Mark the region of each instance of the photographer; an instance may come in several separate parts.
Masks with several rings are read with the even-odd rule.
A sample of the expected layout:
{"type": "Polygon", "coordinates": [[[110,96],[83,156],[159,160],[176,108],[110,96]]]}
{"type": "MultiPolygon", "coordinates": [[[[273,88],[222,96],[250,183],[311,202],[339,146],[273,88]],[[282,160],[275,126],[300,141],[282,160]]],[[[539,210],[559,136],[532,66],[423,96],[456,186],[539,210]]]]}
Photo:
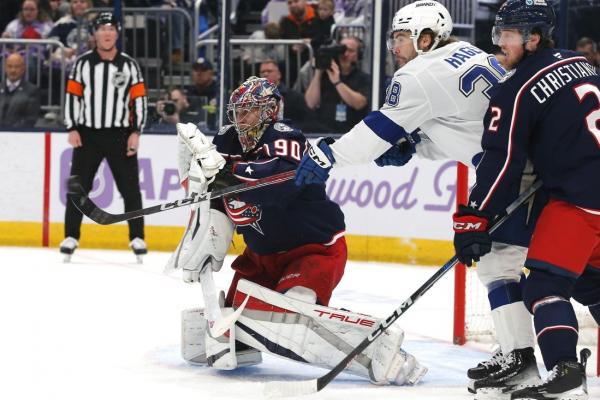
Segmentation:
{"type": "Polygon", "coordinates": [[[168,100],[164,101],[164,100],[157,101],[156,106],[156,112],[160,118],[159,123],[173,124],[180,123],[187,123],[189,122],[196,123],[199,117],[197,114],[195,115],[189,111],[190,105],[186,96],[181,89],[173,88],[168,92],[168,100]]]}
{"type": "Polygon", "coordinates": [[[360,39],[353,37],[349,37],[341,40],[340,44],[323,45],[316,54],[316,70],[313,78],[305,94],[305,100],[308,107],[317,113],[317,122],[312,130],[316,132],[325,132],[334,133],[347,132],[368,113],[368,108],[370,88],[370,79],[369,75],[361,71],[358,65],[359,56],[362,51],[362,43],[360,39]]]}

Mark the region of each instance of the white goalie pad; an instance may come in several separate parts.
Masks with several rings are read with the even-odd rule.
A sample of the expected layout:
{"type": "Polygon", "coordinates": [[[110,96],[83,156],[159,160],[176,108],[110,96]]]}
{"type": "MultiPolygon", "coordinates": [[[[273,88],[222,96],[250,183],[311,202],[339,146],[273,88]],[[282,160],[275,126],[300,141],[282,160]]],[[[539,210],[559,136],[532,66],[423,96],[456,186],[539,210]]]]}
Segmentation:
{"type": "MultiPolygon", "coordinates": [[[[301,301],[244,280],[239,280],[234,304],[238,304],[250,295],[249,301],[237,321],[235,334],[237,340],[253,348],[281,357],[330,369],[335,366],[364,339],[371,333],[379,320],[371,316],[323,306],[301,301]]],[[[415,384],[428,370],[421,366],[415,358],[401,349],[404,333],[400,328],[390,327],[346,368],[346,372],[366,378],[376,384],[415,384]]]]}
{"type": "MultiPolygon", "coordinates": [[[[182,323],[181,328],[181,354],[184,360],[193,365],[209,365],[217,369],[231,370],[241,366],[255,365],[262,362],[262,358],[261,354],[258,350],[250,348],[236,349],[235,334],[227,336],[223,335],[213,339],[208,333],[207,326],[207,320],[204,315],[204,309],[200,308],[193,308],[182,311],[181,319],[182,323]]],[[[223,309],[224,314],[232,313],[234,309],[228,308],[223,309]]]]}
{"type": "Polygon", "coordinates": [[[221,268],[232,240],[234,225],[226,214],[211,208],[209,202],[201,202],[199,208],[191,213],[190,222],[180,243],[165,268],[165,272],[169,273],[175,270],[182,269],[184,282],[197,282],[202,268],[209,267],[216,271],[221,268]]]}

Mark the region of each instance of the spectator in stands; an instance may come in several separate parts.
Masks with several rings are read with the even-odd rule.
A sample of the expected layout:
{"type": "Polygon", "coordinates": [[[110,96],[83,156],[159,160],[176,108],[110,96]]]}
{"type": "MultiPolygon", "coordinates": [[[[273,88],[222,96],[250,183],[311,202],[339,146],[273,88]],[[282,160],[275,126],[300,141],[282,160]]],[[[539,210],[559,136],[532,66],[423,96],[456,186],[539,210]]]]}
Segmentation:
{"type": "Polygon", "coordinates": [[[192,85],[187,87],[186,89],[188,97],[196,96],[202,96],[211,98],[216,97],[217,89],[217,83],[213,66],[211,62],[204,58],[199,58],[192,66],[192,85]]]}
{"type": "Polygon", "coordinates": [[[195,111],[202,109],[206,111],[206,122],[209,129],[215,129],[216,119],[216,99],[218,87],[213,66],[209,61],[204,58],[199,58],[192,66],[192,85],[186,87],[186,93],[191,109],[195,111]]]}
{"type": "Polygon", "coordinates": [[[280,102],[280,114],[283,110],[283,118],[291,120],[297,128],[305,131],[304,127],[310,126],[306,123],[315,118],[311,118],[312,111],[307,106],[303,95],[296,91],[287,87],[282,81],[282,75],[277,61],[272,59],[267,59],[260,64],[260,77],[265,78],[276,84],[282,98],[280,102]]]}
{"type": "Polygon", "coordinates": [[[5,58],[5,83],[0,89],[0,125],[7,127],[33,127],[40,113],[40,100],[39,89],[34,85],[26,81],[24,77],[25,73],[25,62],[22,56],[18,53],[14,53],[5,58]]]}
{"type": "MultiPolygon", "coordinates": [[[[316,20],[316,14],[314,8],[308,5],[306,0],[287,0],[289,14],[281,18],[280,23],[280,33],[282,39],[311,39],[315,36],[314,24],[316,20]]],[[[309,59],[309,54],[305,46],[299,44],[291,46],[288,52],[291,67],[290,74],[290,78],[293,82],[296,79],[298,70],[298,57],[300,57],[300,64],[304,64],[309,59]]]]}
{"type": "Polygon", "coordinates": [[[20,11],[16,19],[12,20],[8,25],[2,35],[3,38],[41,39],[46,38],[51,30],[53,25],[52,21],[48,17],[39,7],[39,0],[23,0],[20,11]]]}
{"type": "Polygon", "coordinates": [[[324,43],[328,41],[331,37],[331,29],[335,22],[333,15],[335,8],[334,0],[319,0],[317,18],[315,19],[313,36],[310,44],[315,52],[324,43]]]}
{"type": "Polygon", "coordinates": [[[112,7],[113,7],[113,0],[93,0],[93,8],[112,7]]]}
{"type": "Polygon", "coordinates": [[[313,132],[347,132],[367,115],[370,92],[370,76],[362,71],[358,66],[363,48],[362,41],[355,37],[349,37],[341,40],[340,44],[346,46],[345,52],[336,59],[331,60],[330,69],[316,69],[312,80],[305,94],[306,105],[317,112],[317,122],[314,126],[313,132]]]}
{"type": "MultiPolygon", "coordinates": [[[[285,47],[281,45],[249,45],[244,47],[243,59],[245,63],[252,64],[267,59],[274,59],[278,61],[284,60],[285,56],[285,47]]],[[[280,32],[278,23],[271,22],[264,25],[264,30],[258,30],[253,32],[249,37],[249,39],[280,39],[280,32]]]]}
{"type": "Polygon", "coordinates": [[[56,22],[66,14],[64,6],[65,1],[61,0],[47,0],[47,7],[42,7],[47,14],[49,18],[52,22],[56,22]]]}
{"type": "Polygon", "coordinates": [[[314,8],[308,5],[306,0],[287,0],[289,14],[281,18],[280,25],[281,38],[288,39],[313,38],[314,33],[313,24],[315,23],[316,19],[314,8]]]}
{"type": "Polygon", "coordinates": [[[582,37],[577,41],[576,46],[576,51],[581,52],[588,61],[591,64],[595,67],[598,72],[599,70],[597,45],[595,41],[588,37],[582,37]]]}
{"type": "MultiPolygon", "coordinates": [[[[48,35],[49,38],[60,40],[65,47],[65,57],[68,64],[72,64],[75,61],[78,42],[82,45],[81,52],[87,51],[91,37],[87,29],[83,26],[79,31],[79,41],[77,35],[78,31],[77,26],[79,20],[83,17],[85,12],[92,7],[92,0],[70,0],[70,9],[68,13],[57,21],[55,25],[48,35]]],[[[57,49],[52,55],[53,61],[60,61],[61,57],[61,50],[57,49]]],[[[93,16],[87,15],[91,18],[93,16]]]]}

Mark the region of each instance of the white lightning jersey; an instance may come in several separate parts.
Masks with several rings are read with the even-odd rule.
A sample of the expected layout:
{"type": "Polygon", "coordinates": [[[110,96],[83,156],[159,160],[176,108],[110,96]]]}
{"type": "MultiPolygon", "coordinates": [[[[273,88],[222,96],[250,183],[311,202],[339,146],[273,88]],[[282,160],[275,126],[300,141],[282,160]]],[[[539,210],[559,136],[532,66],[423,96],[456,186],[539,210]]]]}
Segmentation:
{"type": "Polygon", "coordinates": [[[384,106],[378,111],[372,112],[331,146],[337,165],[350,165],[367,163],[374,160],[409,133],[419,129],[426,135],[417,146],[417,154],[425,158],[458,160],[469,166],[473,166],[475,156],[481,153],[481,138],[483,131],[483,118],[489,103],[489,91],[505,73],[496,58],[465,42],[456,42],[418,56],[396,72],[387,92],[384,106]]]}

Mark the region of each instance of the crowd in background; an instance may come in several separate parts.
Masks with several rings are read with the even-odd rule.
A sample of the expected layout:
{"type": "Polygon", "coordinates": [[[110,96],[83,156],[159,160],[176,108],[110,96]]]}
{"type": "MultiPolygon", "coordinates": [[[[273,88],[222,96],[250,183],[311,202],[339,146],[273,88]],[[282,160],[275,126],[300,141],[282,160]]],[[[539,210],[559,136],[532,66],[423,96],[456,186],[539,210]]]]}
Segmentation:
{"type": "MultiPolygon", "coordinates": [[[[293,121],[306,132],[344,133],[364,117],[370,108],[371,68],[363,62],[364,44],[360,36],[350,32],[336,37],[332,36],[334,24],[363,23],[363,9],[370,3],[365,0],[250,0],[236,2],[238,18],[233,27],[234,36],[253,39],[299,39],[308,45],[268,45],[247,47],[235,54],[236,60],[230,71],[235,77],[232,87],[252,74],[268,78],[276,82],[283,97],[281,115],[293,121]],[[260,14],[259,26],[244,30],[240,16],[255,12],[260,14]]],[[[87,10],[100,7],[112,7],[112,0],[5,0],[0,18],[0,36],[5,39],[57,39],[64,47],[2,46],[2,85],[0,89],[0,126],[4,128],[44,126],[54,121],[56,128],[62,124],[56,107],[60,102],[61,82],[57,67],[64,58],[67,74],[77,56],[94,47],[93,38],[86,22],[95,16],[87,10]]],[[[146,129],[157,132],[172,133],[175,122],[197,122],[211,130],[217,126],[217,71],[203,48],[196,54],[185,57],[181,31],[192,28],[181,24],[168,24],[169,28],[177,32],[167,32],[169,54],[155,54],[156,58],[166,57],[186,78],[163,88],[164,92],[149,96],[151,105],[146,129]]],[[[193,0],[123,0],[123,7],[146,7],[179,8],[194,16],[193,0]]],[[[597,49],[600,32],[597,37],[579,37],[574,49],[583,53],[590,63],[600,68],[600,55],[597,49]]],[[[203,32],[216,23],[217,1],[205,1],[202,7],[198,26],[203,32]]]]}

